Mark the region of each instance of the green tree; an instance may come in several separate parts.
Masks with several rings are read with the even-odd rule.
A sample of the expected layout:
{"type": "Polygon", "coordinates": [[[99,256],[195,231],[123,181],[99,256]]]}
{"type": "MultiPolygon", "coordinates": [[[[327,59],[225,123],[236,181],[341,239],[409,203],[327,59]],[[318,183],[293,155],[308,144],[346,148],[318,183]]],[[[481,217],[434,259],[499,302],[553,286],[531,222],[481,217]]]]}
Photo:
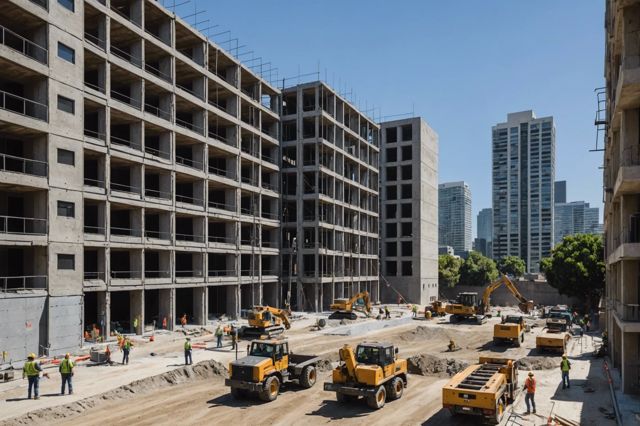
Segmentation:
{"type": "Polygon", "coordinates": [[[500,273],[515,277],[516,278],[522,277],[524,275],[526,266],[524,261],[520,258],[516,256],[507,256],[497,261],[497,267],[500,273]]]}
{"type": "Polygon", "coordinates": [[[551,253],[551,257],[543,259],[540,263],[541,270],[545,275],[548,283],[562,294],[575,297],[582,301],[588,309],[596,307],[605,287],[605,268],[602,238],[596,235],[586,234],[578,234],[564,237],[561,243],[555,246],[551,253]]]}
{"type": "Polygon", "coordinates": [[[460,268],[462,264],[462,260],[458,257],[453,256],[448,254],[438,256],[439,280],[439,285],[449,287],[454,287],[458,283],[460,276],[460,268]]]}
{"type": "Polygon", "coordinates": [[[476,251],[472,251],[464,262],[460,268],[460,278],[459,285],[480,286],[485,286],[498,278],[498,271],[495,262],[476,251]]]}

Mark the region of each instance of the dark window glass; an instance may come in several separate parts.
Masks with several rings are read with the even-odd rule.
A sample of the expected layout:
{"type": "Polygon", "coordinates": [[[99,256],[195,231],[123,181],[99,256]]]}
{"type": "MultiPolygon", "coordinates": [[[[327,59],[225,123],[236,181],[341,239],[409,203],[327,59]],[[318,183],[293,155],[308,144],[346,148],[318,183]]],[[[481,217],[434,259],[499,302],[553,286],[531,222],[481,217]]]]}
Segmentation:
{"type": "Polygon", "coordinates": [[[58,109],[71,114],[75,114],[75,101],[71,99],[58,95],[58,109]]]}
{"type": "Polygon", "coordinates": [[[74,166],[75,164],[75,153],[72,151],[67,150],[63,149],[58,149],[57,152],[58,163],[63,164],[74,166]]]}
{"type": "Polygon", "coordinates": [[[64,7],[72,12],[76,11],[75,10],[74,0],[58,0],[58,3],[64,7]]]}
{"type": "Polygon", "coordinates": [[[57,212],[58,216],[69,217],[75,217],[75,206],[73,202],[58,201],[57,204],[57,212]]]}
{"type": "Polygon", "coordinates": [[[58,57],[71,63],[75,64],[75,50],[70,47],[60,42],[58,42],[58,57]]]}
{"type": "Polygon", "coordinates": [[[60,270],[75,270],[75,256],[70,254],[58,254],[57,257],[57,268],[60,270]]]}

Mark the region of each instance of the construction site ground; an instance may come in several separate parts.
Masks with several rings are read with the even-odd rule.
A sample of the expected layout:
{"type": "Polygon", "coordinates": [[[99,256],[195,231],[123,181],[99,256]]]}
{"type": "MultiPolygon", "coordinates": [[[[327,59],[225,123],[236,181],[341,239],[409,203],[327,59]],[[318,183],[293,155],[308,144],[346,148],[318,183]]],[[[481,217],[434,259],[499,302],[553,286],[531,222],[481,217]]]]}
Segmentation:
{"type": "MultiPolygon", "coordinates": [[[[615,425],[610,415],[613,411],[609,387],[603,371],[602,360],[594,357],[593,352],[600,339],[594,335],[576,336],[571,339],[568,352],[572,364],[570,389],[562,390],[559,355],[539,355],[535,349],[535,335],[542,331],[542,320],[530,318],[526,321],[533,326],[526,335],[523,347],[495,346],[492,341],[493,325],[500,321],[495,317],[481,325],[467,323],[449,324],[447,319],[410,319],[411,313],[405,308],[393,307],[391,320],[361,319],[344,325],[332,320],[323,330],[312,330],[317,319],[327,315],[301,314],[286,334],[294,353],[317,354],[323,358],[317,384],[309,390],[303,390],[293,385],[283,389],[276,402],[265,403],[255,399],[233,400],[224,384],[227,364],[237,356],[226,337],[223,349],[215,349],[215,337],[208,333],[192,338],[193,343],[206,343],[206,349],[194,349],[192,366],[184,367],[182,331],[156,333],[154,343],[137,338],[128,365],[94,365],[89,362],[78,365],[74,379],[74,395],[60,396],[60,376],[55,368],[45,369],[51,377],[40,380],[40,400],[26,400],[27,382],[20,379],[0,384],[0,425],[33,424],[75,424],[92,425],[171,424],[177,421],[183,424],[240,421],[245,424],[324,424],[338,421],[345,424],[390,424],[407,424],[444,425],[479,424],[476,418],[453,418],[442,406],[442,387],[456,371],[478,360],[479,355],[510,357],[521,361],[519,375],[521,388],[528,371],[533,371],[537,380],[537,414],[525,415],[524,395],[522,391],[504,417],[502,424],[537,425],[546,424],[550,412],[582,425],[615,425]],[[393,342],[399,349],[399,356],[410,358],[410,375],[404,397],[389,403],[381,410],[371,411],[363,401],[339,405],[334,394],[323,390],[322,383],[331,377],[331,363],[335,366],[338,359],[338,348],[347,343],[354,345],[363,340],[393,342]],[[446,351],[450,338],[463,348],[452,353],[446,351]]],[[[244,356],[247,341],[240,341],[238,356],[244,356]]],[[[120,362],[122,354],[114,351],[112,360],[120,362]]],[[[503,314],[514,311],[504,307],[503,314]]]]}

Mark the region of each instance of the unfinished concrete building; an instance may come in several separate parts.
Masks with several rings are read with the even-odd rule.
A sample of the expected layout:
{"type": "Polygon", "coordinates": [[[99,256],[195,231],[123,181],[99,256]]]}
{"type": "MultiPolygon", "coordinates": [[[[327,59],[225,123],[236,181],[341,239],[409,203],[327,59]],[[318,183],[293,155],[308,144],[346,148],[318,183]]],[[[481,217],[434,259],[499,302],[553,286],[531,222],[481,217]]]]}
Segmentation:
{"type": "Polygon", "coordinates": [[[605,135],[604,176],[605,202],[604,212],[606,279],[606,327],[609,336],[611,360],[621,379],[623,391],[627,393],[640,394],[640,143],[640,40],[638,36],[640,29],[640,0],[608,0],[605,20],[606,36],[605,75],[607,85],[602,99],[606,98],[606,111],[602,111],[596,122],[605,135]]]}
{"type": "Polygon", "coordinates": [[[115,332],[139,332],[166,319],[170,329],[186,313],[189,324],[205,324],[208,319],[223,313],[234,317],[255,303],[278,304],[279,286],[279,91],[156,2],[149,0],[0,0],[0,257],[0,340],[11,358],[20,359],[28,352],[60,353],[80,346],[83,331],[95,324],[103,335],[115,332]]]}
{"type": "Polygon", "coordinates": [[[379,126],[323,82],[314,82],[283,89],[282,114],[282,261],[283,289],[286,298],[291,285],[291,304],[294,309],[316,311],[326,310],[334,298],[349,297],[360,291],[368,290],[374,300],[379,300],[378,275],[378,208],[379,126]]]}
{"type": "Polygon", "coordinates": [[[423,305],[438,299],[438,135],[419,117],[390,121],[381,123],[382,155],[381,182],[381,261],[382,271],[381,300],[386,303],[398,303],[399,294],[409,302],[423,305]]]}

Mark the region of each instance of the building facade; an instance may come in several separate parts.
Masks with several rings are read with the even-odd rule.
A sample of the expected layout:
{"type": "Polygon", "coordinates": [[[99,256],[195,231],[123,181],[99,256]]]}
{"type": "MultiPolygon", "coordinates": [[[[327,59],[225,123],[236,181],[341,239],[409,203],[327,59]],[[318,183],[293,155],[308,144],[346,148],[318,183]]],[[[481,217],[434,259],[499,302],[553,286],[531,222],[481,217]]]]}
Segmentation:
{"type": "Polygon", "coordinates": [[[582,201],[565,203],[556,203],[554,207],[555,211],[554,216],[554,245],[560,243],[565,236],[584,233],[589,234],[601,234],[601,227],[599,223],[599,209],[596,207],[590,207],[588,203],[582,201]]]}
{"type": "Polygon", "coordinates": [[[423,119],[416,117],[381,123],[381,150],[383,167],[381,171],[381,265],[382,269],[381,300],[386,303],[397,303],[397,290],[408,302],[423,305],[438,298],[438,243],[437,239],[438,219],[438,192],[437,188],[438,174],[438,136],[423,119]]]}
{"type": "MultiPolygon", "coordinates": [[[[280,92],[155,1],[5,1],[0,1],[3,36],[0,40],[0,204],[0,317],[10,320],[0,329],[0,339],[13,360],[23,358],[26,352],[57,354],[79,347],[84,331],[96,325],[104,336],[116,331],[139,333],[166,320],[170,329],[186,314],[189,324],[203,324],[221,314],[237,317],[242,309],[257,303],[279,304],[279,238],[280,92]]],[[[377,185],[376,175],[368,176],[377,185]]]]}
{"type": "Polygon", "coordinates": [[[292,307],[299,310],[320,311],[328,309],[334,298],[349,297],[366,289],[374,301],[379,300],[379,186],[379,126],[323,82],[311,82],[283,90],[282,129],[282,269],[284,289],[292,307]]]}
{"type": "Polygon", "coordinates": [[[481,252],[485,256],[492,258],[492,247],[493,225],[493,210],[489,207],[484,209],[480,210],[477,216],[477,238],[475,239],[474,250],[481,252]]]}
{"type": "Polygon", "coordinates": [[[461,181],[438,184],[438,242],[439,246],[449,246],[453,247],[456,254],[460,255],[464,252],[470,251],[472,247],[472,223],[471,192],[468,184],[461,181]]]}
{"type": "Polygon", "coordinates": [[[605,325],[609,338],[610,357],[622,383],[622,390],[626,393],[640,394],[640,281],[640,143],[640,80],[637,76],[640,71],[640,45],[637,35],[640,30],[640,1],[607,0],[605,20],[606,40],[605,70],[607,107],[604,121],[597,124],[606,126],[603,179],[605,199],[604,214],[606,279],[605,311],[605,325]]]}
{"type": "Polygon", "coordinates": [[[508,114],[507,121],[492,127],[492,163],[493,236],[492,241],[493,259],[500,259],[506,256],[517,256],[523,259],[527,266],[527,272],[538,272],[540,259],[549,256],[553,244],[554,232],[554,189],[555,167],[555,129],[553,117],[537,118],[531,110],[508,114]]]}
{"type": "Polygon", "coordinates": [[[555,204],[562,203],[566,203],[567,201],[567,188],[566,181],[557,181],[555,182],[554,183],[554,202],[555,204]]]}

